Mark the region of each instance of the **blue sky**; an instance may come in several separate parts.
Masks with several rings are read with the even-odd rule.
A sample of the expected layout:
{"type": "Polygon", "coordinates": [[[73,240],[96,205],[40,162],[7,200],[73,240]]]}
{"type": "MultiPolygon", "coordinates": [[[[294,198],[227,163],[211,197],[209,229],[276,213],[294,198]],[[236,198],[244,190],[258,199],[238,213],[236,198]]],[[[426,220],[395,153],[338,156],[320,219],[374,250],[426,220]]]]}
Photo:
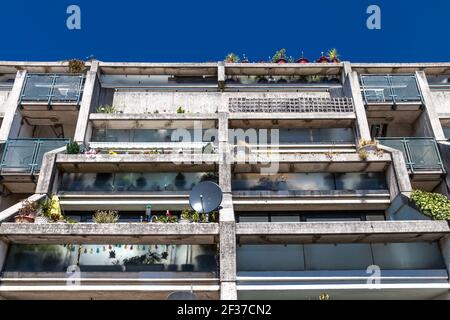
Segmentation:
{"type": "Polygon", "coordinates": [[[245,53],[251,61],[267,60],[277,49],[285,47],[289,55],[297,57],[304,51],[307,58],[316,59],[322,51],[336,47],[344,59],[356,62],[425,62],[450,61],[450,39],[449,34],[450,0],[409,1],[403,0],[333,0],[285,0],[281,1],[231,0],[224,1],[202,0],[147,0],[128,0],[124,1],[104,0],[40,0],[26,1],[3,1],[0,5],[0,60],[62,60],[72,58],[85,58],[92,54],[98,59],[105,61],[205,62],[221,60],[228,52],[245,53]],[[381,6],[382,30],[367,30],[366,25],[366,8],[372,4],[381,6]],[[66,9],[71,3],[81,7],[81,30],[69,31],[66,27],[66,9]]]}

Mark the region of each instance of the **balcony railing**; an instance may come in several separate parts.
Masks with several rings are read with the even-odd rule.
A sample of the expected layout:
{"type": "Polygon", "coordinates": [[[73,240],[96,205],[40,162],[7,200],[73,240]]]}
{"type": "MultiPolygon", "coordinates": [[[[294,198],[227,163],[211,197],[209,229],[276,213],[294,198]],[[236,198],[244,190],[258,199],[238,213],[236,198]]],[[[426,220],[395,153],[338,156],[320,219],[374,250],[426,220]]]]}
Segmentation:
{"type": "Polygon", "coordinates": [[[44,102],[48,104],[57,103],[74,103],[78,104],[80,101],[83,89],[84,81],[84,75],[52,74],[29,74],[26,78],[23,90],[21,96],[21,102],[44,102]]]}
{"type": "Polygon", "coordinates": [[[390,103],[394,104],[399,103],[418,102],[422,103],[422,96],[417,84],[416,76],[412,75],[361,75],[361,87],[366,104],[375,103],[390,103]]]}
{"type": "Polygon", "coordinates": [[[11,139],[6,142],[0,166],[1,168],[1,173],[18,173],[33,174],[40,170],[44,154],[52,150],[65,146],[69,140],[65,139],[11,139]]]}
{"type": "Polygon", "coordinates": [[[403,152],[408,170],[409,170],[413,173],[417,171],[440,171],[444,172],[441,156],[435,138],[422,138],[410,137],[408,138],[376,138],[380,143],[386,146],[399,150],[403,152]]]}
{"type": "Polygon", "coordinates": [[[301,97],[297,98],[229,98],[229,108],[231,112],[250,113],[254,112],[259,113],[288,113],[292,112],[301,113],[325,113],[329,112],[346,113],[350,113],[354,112],[353,102],[351,98],[329,98],[307,97],[301,97]]]}

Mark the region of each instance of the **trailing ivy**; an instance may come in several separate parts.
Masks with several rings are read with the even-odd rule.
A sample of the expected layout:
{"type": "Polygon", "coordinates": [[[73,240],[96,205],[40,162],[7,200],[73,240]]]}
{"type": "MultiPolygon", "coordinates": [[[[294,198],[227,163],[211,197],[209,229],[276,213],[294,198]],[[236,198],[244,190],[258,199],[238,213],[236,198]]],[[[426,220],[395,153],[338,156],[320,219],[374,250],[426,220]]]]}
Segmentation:
{"type": "Polygon", "coordinates": [[[419,190],[414,190],[411,196],[411,198],[424,215],[431,217],[434,220],[450,220],[450,200],[445,196],[441,194],[436,193],[432,193],[419,190]]]}

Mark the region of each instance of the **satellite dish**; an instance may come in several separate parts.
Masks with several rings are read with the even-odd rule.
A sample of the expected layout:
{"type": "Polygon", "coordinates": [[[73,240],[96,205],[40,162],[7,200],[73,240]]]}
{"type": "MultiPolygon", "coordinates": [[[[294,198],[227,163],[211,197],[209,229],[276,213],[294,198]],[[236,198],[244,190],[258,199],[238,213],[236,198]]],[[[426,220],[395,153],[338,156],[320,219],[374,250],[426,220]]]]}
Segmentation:
{"type": "Polygon", "coordinates": [[[180,291],[178,292],[174,292],[168,295],[167,300],[198,300],[198,298],[196,294],[192,292],[184,291],[180,291]]]}
{"type": "Polygon", "coordinates": [[[210,181],[206,181],[198,184],[193,188],[190,194],[189,198],[189,202],[192,209],[199,213],[209,213],[213,211],[217,210],[222,202],[223,196],[222,190],[220,188],[216,183],[210,181]]]}

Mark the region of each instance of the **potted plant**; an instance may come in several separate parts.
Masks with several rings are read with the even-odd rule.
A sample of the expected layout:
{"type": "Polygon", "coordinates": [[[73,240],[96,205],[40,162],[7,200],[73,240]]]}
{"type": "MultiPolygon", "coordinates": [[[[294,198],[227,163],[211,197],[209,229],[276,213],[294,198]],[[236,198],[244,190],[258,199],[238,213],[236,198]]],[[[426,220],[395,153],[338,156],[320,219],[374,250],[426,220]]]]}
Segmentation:
{"type": "Polygon", "coordinates": [[[315,61],[318,63],[328,63],[330,62],[327,56],[324,55],[324,52],[322,52],[320,57],[318,57],[320,58],[315,61]]]}
{"type": "Polygon", "coordinates": [[[92,218],[93,218],[93,222],[102,224],[105,223],[116,223],[119,221],[120,217],[117,210],[96,210],[92,218]]]}
{"type": "Polygon", "coordinates": [[[240,60],[239,56],[231,52],[232,53],[230,53],[226,56],[224,61],[227,63],[239,63],[240,61],[240,60]]]}
{"type": "Polygon", "coordinates": [[[288,59],[286,55],[286,50],[287,49],[283,48],[277,51],[276,51],[271,60],[272,64],[273,63],[283,64],[288,62],[288,59]]]}
{"type": "Polygon", "coordinates": [[[336,63],[340,63],[340,56],[337,50],[338,49],[333,48],[328,51],[327,57],[330,62],[336,63]]]}
{"type": "Polygon", "coordinates": [[[245,54],[243,54],[243,59],[242,57],[241,63],[249,63],[249,59],[247,58],[245,54]]]}
{"type": "Polygon", "coordinates": [[[41,223],[39,224],[46,223],[52,222],[51,221],[50,215],[51,207],[51,200],[47,198],[45,198],[45,199],[41,201],[40,200],[38,213],[35,219],[35,223],[41,223]]]}
{"type": "Polygon", "coordinates": [[[18,215],[14,216],[15,222],[16,223],[33,223],[35,222],[35,218],[37,214],[38,208],[38,206],[36,202],[31,202],[27,200],[26,200],[22,202],[22,206],[18,211],[18,215]]]}
{"type": "Polygon", "coordinates": [[[192,218],[191,220],[194,211],[186,209],[182,211],[180,218],[179,223],[190,223],[192,222],[192,218]]]}
{"type": "Polygon", "coordinates": [[[132,272],[147,271],[164,271],[164,264],[160,263],[162,260],[166,260],[168,256],[168,252],[164,252],[160,253],[156,251],[149,250],[148,252],[143,255],[133,257],[128,259],[124,259],[123,263],[125,267],[126,271],[132,272]]]}
{"type": "Polygon", "coordinates": [[[296,62],[298,63],[305,64],[309,63],[309,60],[308,59],[304,57],[304,53],[302,50],[302,54],[300,58],[299,59],[298,58],[296,62]]]}
{"type": "Polygon", "coordinates": [[[158,223],[175,223],[178,221],[177,217],[171,214],[169,210],[167,210],[165,214],[166,215],[156,215],[152,216],[151,222],[158,223]]]}

